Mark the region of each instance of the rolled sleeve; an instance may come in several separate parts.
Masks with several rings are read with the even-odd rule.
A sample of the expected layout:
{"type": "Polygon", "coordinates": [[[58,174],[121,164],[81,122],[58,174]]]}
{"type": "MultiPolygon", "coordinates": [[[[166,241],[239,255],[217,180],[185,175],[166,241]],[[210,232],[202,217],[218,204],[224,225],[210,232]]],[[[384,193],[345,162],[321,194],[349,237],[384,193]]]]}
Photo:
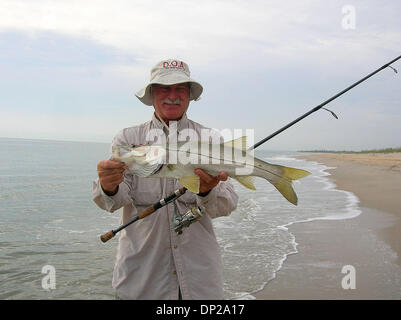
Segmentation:
{"type": "Polygon", "coordinates": [[[129,189],[128,185],[123,181],[119,186],[118,192],[112,196],[108,196],[103,190],[98,177],[93,183],[93,201],[102,209],[112,213],[127,204],[132,202],[132,198],[129,195],[129,189]]]}

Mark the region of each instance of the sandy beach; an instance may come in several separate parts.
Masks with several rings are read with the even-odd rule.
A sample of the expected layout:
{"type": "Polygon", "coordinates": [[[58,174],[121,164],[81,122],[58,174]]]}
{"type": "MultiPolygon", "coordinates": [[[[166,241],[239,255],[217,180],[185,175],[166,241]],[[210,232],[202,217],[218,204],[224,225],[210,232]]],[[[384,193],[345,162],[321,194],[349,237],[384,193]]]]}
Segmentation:
{"type": "Polygon", "coordinates": [[[258,299],[401,299],[401,153],[383,154],[354,154],[304,153],[303,159],[321,163],[333,169],[325,170],[330,174],[329,178],[337,185],[337,189],[351,192],[359,198],[361,214],[355,218],[340,220],[319,220],[291,225],[288,230],[295,236],[298,253],[288,256],[282,267],[276,274],[276,278],[272,280],[260,291],[252,294],[258,299]],[[355,271],[355,288],[344,289],[342,284],[344,277],[348,280],[351,274],[349,267],[342,274],[343,266],[352,266],[355,271]]]}

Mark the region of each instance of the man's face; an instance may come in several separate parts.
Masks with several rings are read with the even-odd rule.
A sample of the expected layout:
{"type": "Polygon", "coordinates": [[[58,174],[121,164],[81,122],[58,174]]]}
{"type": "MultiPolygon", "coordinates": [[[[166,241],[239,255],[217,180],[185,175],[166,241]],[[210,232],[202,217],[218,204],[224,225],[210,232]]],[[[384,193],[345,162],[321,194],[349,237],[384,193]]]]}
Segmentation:
{"type": "Polygon", "coordinates": [[[169,120],[179,120],[183,115],[186,111],[189,105],[190,97],[190,91],[188,83],[181,83],[183,84],[167,85],[159,85],[157,84],[152,86],[153,104],[156,112],[167,124],[169,120]]]}

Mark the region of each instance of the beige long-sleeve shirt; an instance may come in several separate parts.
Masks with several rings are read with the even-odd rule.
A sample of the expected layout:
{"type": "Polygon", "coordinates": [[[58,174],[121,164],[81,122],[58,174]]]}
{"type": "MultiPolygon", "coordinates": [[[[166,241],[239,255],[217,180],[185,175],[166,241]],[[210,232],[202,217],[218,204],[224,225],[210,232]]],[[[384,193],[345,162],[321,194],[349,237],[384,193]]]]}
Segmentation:
{"type": "MultiPolygon", "coordinates": [[[[211,219],[216,217],[229,215],[236,208],[238,197],[229,181],[221,182],[204,198],[188,191],[173,203],[168,204],[154,213],[132,224],[120,232],[119,240],[112,284],[121,299],[178,299],[178,288],[180,288],[183,299],[223,299],[221,254],[215,235],[211,219]],[[171,225],[175,209],[181,215],[197,205],[202,206],[205,213],[199,221],[183,229],[181,236],[176,233],[171,225]]],[[[120,224],[130,221],[141,210],[167,196],[182,186],[175,178],[142,178],[125,172],[124,180],[119,186],[118,193],[113,196],[108,196],[103,192],[98,179],[93,183],[93,200],[101,208],[110,212],[123,208],[120,218],[120,224]]],[[[155,129],[163,130],[163,125],[154,115],[152,120],[141,125],[124,129],[115,136],[112,144],[135,145],[147,143],[150,130],[155,129]]],[[[185,115],[177,123],[177,132],[187,129],[194,130],[201,138],[201,129],[206,129],[199,124],[190,120],[185,115]]]]}

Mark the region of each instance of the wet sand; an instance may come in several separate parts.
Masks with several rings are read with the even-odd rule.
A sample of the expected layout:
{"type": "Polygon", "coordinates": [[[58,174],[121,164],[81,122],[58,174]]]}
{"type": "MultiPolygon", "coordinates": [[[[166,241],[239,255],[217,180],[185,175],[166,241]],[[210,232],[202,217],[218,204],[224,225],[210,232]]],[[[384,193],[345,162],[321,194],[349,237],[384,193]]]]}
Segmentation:
{"type": "Polygon", "coordinates": [[[358,217],[342,220],[321,220],[291,225],[288,230],[295,235],[298,253],[288,256],[281,269],[277,272],[276,277],[267,284],[263,290],[253,294],[258,299],[401,299],[401,153],[385,154],[324,154],[305,153],[304,159],[321,163],[334,169],[325,170],[330,173],[329,178],[336,184],[338,189],[353,192],[359,199],[362,212],[358,217]],[[350,276],[349,269],[342,271],[344,266],[352,265],[355,271],[355,289],[344,289],[342,285],[344,278],[350,276]]]}

